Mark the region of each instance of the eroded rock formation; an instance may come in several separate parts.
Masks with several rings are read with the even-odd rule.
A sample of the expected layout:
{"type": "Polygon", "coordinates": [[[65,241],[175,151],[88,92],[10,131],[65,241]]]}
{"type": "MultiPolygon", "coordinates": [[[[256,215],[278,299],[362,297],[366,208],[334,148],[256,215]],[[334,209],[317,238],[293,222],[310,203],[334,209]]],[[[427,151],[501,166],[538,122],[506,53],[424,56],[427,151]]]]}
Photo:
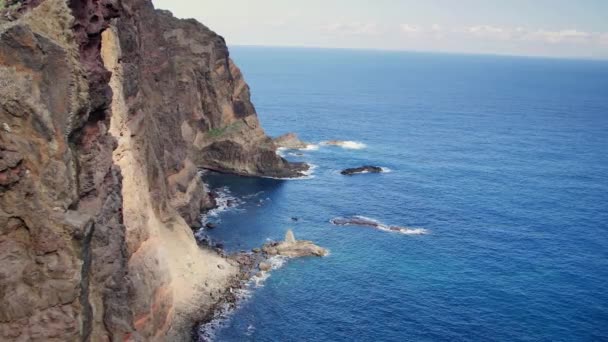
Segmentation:
{"type": "Polygon", "coordinates": [[[304,240],[296,240],[296,239],[292,230],[288,230],[285,237],[285,240],[281,242],[272,242],[263,246],[262,251],[268,255],[278,255],[293,258],[312,256],[322,257],[328,254],[327,250],[314,244],[313,242],[304,240]]]}
{"type": "Polygon", "coordinates": [[[278,137],[273,140],[276,146],[279,147],[289,149],[303,149],[307,148],[309,144],[300,140],[296,133],[288,133],[278,137]]]}
{"type": "Polygon", "coordinates": [[[155,10],[149,0],[30,0],[9,2],[11,12],[0,12],[0,245],[0,341],[155,340],[188,340],[192,324],[214,306],[223,291],[227,291],[237,273],[236,267],[216,253],[197,247],[191,228],[199,225],[201,211],[214,205],[197,173],[200,168],[250,175],[281,177],[297,176],[306,166],[290,164],[275,154],[275,146],[260,127],[243,75],[230,59],[223,39],[196,21],[174,19],[169,12],[155,10]]]}

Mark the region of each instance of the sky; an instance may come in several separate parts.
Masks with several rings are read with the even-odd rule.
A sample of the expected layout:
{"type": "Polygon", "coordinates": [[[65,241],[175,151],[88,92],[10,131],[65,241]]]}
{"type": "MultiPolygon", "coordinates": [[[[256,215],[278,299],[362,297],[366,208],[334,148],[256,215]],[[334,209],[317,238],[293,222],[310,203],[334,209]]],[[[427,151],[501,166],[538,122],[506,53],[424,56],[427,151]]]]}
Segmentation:
{"type": "Polygon", "coordinates": [[[155,7],[170,10],[176,16],[182,18],[195,18],[225,38],[229,45],[287,46],[395,50],[484,54],[495,54],[576,58],[608,59],[608,0],[323,0],[153,0],[155,7]]]}

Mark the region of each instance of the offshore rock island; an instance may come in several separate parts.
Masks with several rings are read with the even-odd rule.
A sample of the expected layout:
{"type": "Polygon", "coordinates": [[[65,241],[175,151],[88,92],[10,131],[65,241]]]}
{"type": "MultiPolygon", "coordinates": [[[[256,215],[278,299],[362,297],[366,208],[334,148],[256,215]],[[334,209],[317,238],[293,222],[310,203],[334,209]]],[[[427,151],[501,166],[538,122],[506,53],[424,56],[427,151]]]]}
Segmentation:
{"type": "Polygon", "coordinates": [[[198,247],[191,229],[201,226],[200,214],[215,204],[198,173],[201,168],[242,175],[284,178],[301,176],[307,165],[291,163],[276,155],[276,146],[261,128],[244,77],[230,58],[224,39],[196,21],[175,19],[168,11],[155,10],[150,0],[30,0],[0,2],[0,87],[0,309],[0,341],[27,341],[190,340],[193,325],[205,317],[239,278],[239,267],[214,251],[198,247]]]}

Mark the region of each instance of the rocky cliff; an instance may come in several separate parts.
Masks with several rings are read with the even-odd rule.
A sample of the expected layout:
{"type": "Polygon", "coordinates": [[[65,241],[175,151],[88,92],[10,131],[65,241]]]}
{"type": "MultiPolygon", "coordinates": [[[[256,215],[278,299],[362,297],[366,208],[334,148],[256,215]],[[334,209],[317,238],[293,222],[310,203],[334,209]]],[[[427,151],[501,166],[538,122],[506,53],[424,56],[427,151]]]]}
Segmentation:
{"type": "Polygon", "coordinates": [[[10,0],[0,2],[0,88],[0,341],[108,341],[189,340],[192,325],[209,311],[236,278],[237,267],[215,253],[197,246],[191,228],[198,226],[200,213],[214,204],[197,172],[202,168],[247,175],[279,177],[298,176],[305,166],[291,164],[276,155],[275,146],[260,127],[247,84],[229,56],[224,40],[197,21],[175,19],[169,12],[155,10],[149,0],[10,0]]]}

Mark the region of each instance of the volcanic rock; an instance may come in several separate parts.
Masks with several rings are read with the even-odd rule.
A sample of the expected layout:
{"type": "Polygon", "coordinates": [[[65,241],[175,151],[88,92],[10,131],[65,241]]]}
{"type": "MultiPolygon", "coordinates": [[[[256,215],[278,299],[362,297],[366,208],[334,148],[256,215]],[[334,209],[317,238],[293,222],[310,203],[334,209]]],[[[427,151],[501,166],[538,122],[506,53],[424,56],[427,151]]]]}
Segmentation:
{"type": "Polygon", "coordinates": [[[342,175],[352,175],[366,173],[382,173],[383,169],[381,167],[366,165],[368,166],[364,166],[355,168],[349,168],[342,171],[341,172],[342,175]]]}

